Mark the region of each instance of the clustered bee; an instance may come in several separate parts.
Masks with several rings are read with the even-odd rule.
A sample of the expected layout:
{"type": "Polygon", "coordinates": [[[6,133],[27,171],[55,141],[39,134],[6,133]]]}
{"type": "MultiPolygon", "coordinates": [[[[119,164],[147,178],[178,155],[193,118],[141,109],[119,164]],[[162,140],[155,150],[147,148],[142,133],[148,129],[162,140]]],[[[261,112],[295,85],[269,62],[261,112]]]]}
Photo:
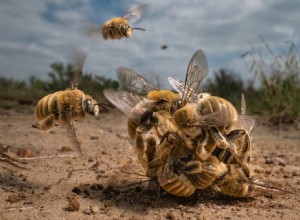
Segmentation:
{"type": "Polygon", "coordinates": [[[145,31],[145,29],[137,27],[131,27],[128,21],[135,22],[140,19],[142,13],[148,9],[149,8],[149,4],[142,4],[135,7],[124,16],[122,17],[116,17],[109,20],[105,22],[102,28],[102,35],[104,40],[110,39],[114,40],[115,39],[120,39],[124,37],[129,38],[130,38],[132,34],[132,30],[138,30],[145,31]]]}
{"type": "Polygon", "coordinates": [[[193,56],[187,68],[186,78],[184,83],[169,77],[170,84],[179,92],[175,93],[169,90],[158,90],[150,83],[134,71],[124,67],[118,68],[117,72],[121,85],[121,91],[105,90],[104,95],[124,113],[128,116],[128,134],[135,148],[140,162],[145,169],[147,176],[158,180],[160,186],[168,192],[177,196],[191,196],[198,189],[204,189],[210,187],[226,195],[234,197],[243,197],[247,194],[251,178],[249,165],[251,145],[249,135],[249,131],[244,128],[243,124],[254,126],[252,118],[244,117],[245,105],[244,99],[242,105],[243,113],[240,117],[233,105],[225,99],[204,93],[198,93],[200,82],[208,73],[208,66],[206,58],[202,50],[198,50],[193,56]]]}

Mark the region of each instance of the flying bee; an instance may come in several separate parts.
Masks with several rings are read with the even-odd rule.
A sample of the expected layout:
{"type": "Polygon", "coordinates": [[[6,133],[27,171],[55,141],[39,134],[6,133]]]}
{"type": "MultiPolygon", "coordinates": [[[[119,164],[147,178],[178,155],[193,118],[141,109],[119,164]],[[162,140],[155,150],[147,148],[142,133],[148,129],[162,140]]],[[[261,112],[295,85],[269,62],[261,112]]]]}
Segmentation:
{"type": "MultiPolygon", "coordinates": [[[[99,105],[105,110],[104,104],[98,102],[89,95],[86,94],[82,91],[77,88],[77,83],[73,82],[71,88],[62,91],[58,91],[47,95],[39,100],[36,106],[34,113],[35,119],[35,123],[31,126],[42,130],[48,130],[55,125],[70,125],[72,135],[76,138],[76,144],[79,151],[81,154],[80,146],[79,142],[78,142],[73,124],[73,120],[79,120],[85,118],[86,113],[97,117],[100,111],[99,105]]],[[[78,77],[83,66],[86,58],[86,54],[84,54],[80,51],[75,51],[74,62],[73,66],[74,76],[74,81],[78,80],[78,77]]]]}
{"type": "Polygon", "coordinates": [[[84,32],[85,32],[89,35],[97,35],[97,37],[101,31],[102,34],[102,38],[105,40],[109,40],[107,39],[113,40],[117,39],[119,40],[124,37],[129,38],[132,36],[132,31],[135,30],[145,31],[145,29],[137,27],[132,27],[129,22],[136,22],[141,19],[143,13],[149,9],[150,4],[139,4],[141,5],[132,6],[130,10],[127,12],[125,16],[121,17],[115,17],[105,22],[101,28],[95,25],[92,25],[87,28],[86,27],[84,32]]]}
{"type": "Polygon", "coordinates": [[[76,84],[73,84],[71,89],[56,92],[48,95],[42,98],[37,104],[35,110],[35,114],[36,124],[34,124],[34,127],[44,130],[48,130],[54,126],[54,124],[59,125],[66,125],[70,124],[70,120],[77,120],[85,118],[85,112],[96,117],[99,113],[99,105],[91,96],[84,94],[84,92],[78,89],[76,84]]]}

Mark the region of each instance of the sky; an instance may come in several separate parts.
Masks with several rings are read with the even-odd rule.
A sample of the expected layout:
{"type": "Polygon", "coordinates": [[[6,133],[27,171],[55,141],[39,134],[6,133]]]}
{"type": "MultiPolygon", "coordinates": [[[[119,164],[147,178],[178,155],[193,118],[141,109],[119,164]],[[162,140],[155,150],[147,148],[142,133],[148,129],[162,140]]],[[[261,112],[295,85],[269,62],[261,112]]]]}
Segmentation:
{"type": "Polygon", "coordinates": [[[160,79],[162,87],[169,87],[166,77],[171,76],[180,79],[184,79],[188,63],[196,50],[201,49],[206,53],[210,71],[208,78],[213,76],[214,71],[224,68],[232,70],[245,79],[252,78],[249,68],[251,63],[249,59],[242,59],[241,55],[252,48],[264,48],[260,36],[264,38],[275,51],[281,51],[287,48],[285,41],[290,40],[300,47],[300,1],[294,0],[202,0],[150,0],[146,1],[114,0],[1,0],[0,5],[0,75],[20,80],[27,79],[31,74],[45,80],[50,69],[50,64],[54,62],[70,63],[72,55],[77,49],[83,51],[88,55],[82,71],[109,78],[116,79],[116,67],[123,66],[130,68],[151,79],[160,79]],[[101,34],[90,38],[85,33],[86,27],[93,25],[101,27],[104,22],[114,17],[123,17],[131,6],[140,3],[150,3],[150,8],[143,15],[141,20],[131,26],[146,28],[146,31],[134,31],[131,38],[111,41],[101,39],[101,34]],[[161,45],[168,45],[167,49],[161,51],[161,45]]]}

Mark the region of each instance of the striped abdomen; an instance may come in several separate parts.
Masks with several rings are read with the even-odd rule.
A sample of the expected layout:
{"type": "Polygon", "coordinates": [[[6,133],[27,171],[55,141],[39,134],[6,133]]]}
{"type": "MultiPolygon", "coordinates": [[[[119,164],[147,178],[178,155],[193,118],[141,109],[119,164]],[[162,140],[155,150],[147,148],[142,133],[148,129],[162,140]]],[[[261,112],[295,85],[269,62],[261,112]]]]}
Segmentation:
{"type": "Polygon", "coordinates": [[[216,96],[212,96],[208,94],[204,93],[199,95],[199,98],[197,108],[197,112],[199,116],[202,116],[207,114],[214,113],[218,112],[218,116],[217,114],[218,119],[221,124],[219,128],[222,133],[228,129],[232,126],[234,122],[238,120],[238,114],[234,106],[228,101],[222,98],[216,96]]]}

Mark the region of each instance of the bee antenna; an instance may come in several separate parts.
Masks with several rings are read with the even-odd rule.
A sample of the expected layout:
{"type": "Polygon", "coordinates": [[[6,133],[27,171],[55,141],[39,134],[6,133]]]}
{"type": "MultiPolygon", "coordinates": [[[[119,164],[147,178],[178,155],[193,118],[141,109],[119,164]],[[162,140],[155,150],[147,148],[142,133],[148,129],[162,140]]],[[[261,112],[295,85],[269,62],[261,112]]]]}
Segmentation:
{"type": "Polygon", "coordinates": [[[105,103],[96,103],[98,104],[94,104],[94,107],[96,105],[100,106],[106,111],[108,111],[106,107],[105,106],[112,108],[114,107],[110,105],[105,103]]]}
{"type": "Polygon", "coordinates": [[[135,30],[147,31],[145,29],[137,27],[135,27],[130,29],[135,30]]]}

